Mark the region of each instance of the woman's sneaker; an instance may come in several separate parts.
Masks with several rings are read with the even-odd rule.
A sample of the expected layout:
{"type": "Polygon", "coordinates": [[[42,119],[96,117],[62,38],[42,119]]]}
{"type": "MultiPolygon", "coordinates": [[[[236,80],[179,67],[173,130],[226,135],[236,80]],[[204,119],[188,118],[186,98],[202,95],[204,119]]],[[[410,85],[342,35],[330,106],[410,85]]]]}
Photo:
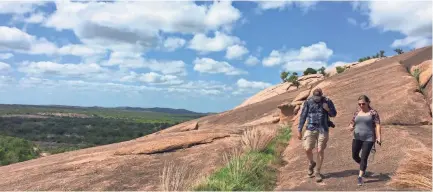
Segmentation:
{"type": "Polygon", "coordinates": [[[358,180],[357,178],[358,182],[358,186],[361,186],[363,183],[363,178],[358,176],[358,180]]]}

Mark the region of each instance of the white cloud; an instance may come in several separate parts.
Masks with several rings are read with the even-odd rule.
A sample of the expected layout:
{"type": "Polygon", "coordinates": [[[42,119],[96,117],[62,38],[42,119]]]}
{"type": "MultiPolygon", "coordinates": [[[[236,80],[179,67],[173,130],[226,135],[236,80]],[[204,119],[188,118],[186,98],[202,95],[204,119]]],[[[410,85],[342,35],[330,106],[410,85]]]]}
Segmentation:
{"type": "Polygon", "coordinates": [[[230,46],[241,42],[239,38],[234,36],[230,36],[215,30],[214,37],[207,37],[205,34],[201,33],[194,35],[193,39],[189,42],[189,44],[188,48],[195,50],[202,53],[223,51],[224,50],[230,46]]]}
{"type": "Polygon", "coordinates": [[[238,69],[234,67],[228,63],[224,61],[216,61],[210,58],[196,58],[194,61],[194,70],[203,73],[208,73],[213,74],[222,73],[228,75],[238,75],[247,74],[247,72],[240,69],[238,69]]]}
{"type": "Polygon", "coordinates": [[[0,51],[12,51],[23,52],[31,54],[51,54],[55,53],[57,49],[56,45],[50,42],[43,38],[38,38],[20,30],[20,29],[13,27],[0,26],[0,51]]]}
{"type": "Polygon", "coordinates": [[[233,7],[230,2],[225,1],[221,2],[215,2],[210,5],[198,5],[191,1],[180,1],[174,2],[156,1],[150,2],[146,1],[114,2],[79,2],[57,1],[56,6],[57,10],[45,21],[45,26],[56,28],[57,30],[72,29],[77,36],[81,41],[87,44],[96,44],[102,47],[107,47],[113,50],[118,51],[128,49],[134,51],[143,51],[155,45],[160,39],[159,32],[192,34],[197,33],[205,33],[210,30],[226,29],[235,23],[241,16],[240,11],[233,7]],[[125,10],[129,11],[125,16],[125,10]]]}
{"type": "Polygon", "coordinates": [[[283,65],[283,69],[291,71],[302,71],[309,67],[314,68],[319,68],[326,65],[326,61],[333,55],[333,51],[327,47],[326,43],[322,42],[319,42],[306,47],[302,46],[299,50],[290,50],[285,52],[283,51],[274,50],[270,53],[269,57],[264,58],[262,62],[264,66],[270,67],[279,65],[283,65]]]}
{"type": "Polygon", "coordinates": [[[5,60],[13,57],[14,55],[11,53],[0,53],[0,60],[5,60]]]}
{"type": "Polygon", "coordinates": [[[130,69],[136,69],[145,68],[149,69],[153,71],[160,72],[164,74],[172,74],[181,75],[183,76],[188,74],[185,67],[187,65],[183,61],[179,60],[166,60],[144,59],[139,53],[129,52],[112,52],[110,55],[109,60],[102,63],[100,65],[109,66],[113,66],[117,65],[121,68],[130,69]]]}
{"type": "Polygon", "coordinates": [[[41,62],[26,62],[22,64],[18,70],[28,75],[43,76],[50,76],[71,77],[88,77],[105,72],[106,70],[98,65],[93,63],[91,64],[61,64],[48,61],[41,62]]]}
{"type": "Polygon", "coordinates": [[[263,89],[268,87],[272,85],[272,84],[264,82],[256,81],[249,81],[245,79],[242,78],[237,81],[237,86],[240,88],[244,88],[259,89],[263,89]]]}
{"type": "Polygon", "coordinates": [[[269,56],[269,57],[264,58],[262,62],[264,66],[270,67],[274,66],[279,65],[283,62],[283,54],[276,50],[272,50],[269,56]]]}
{"type": "Polygon", "coordinates": [[[262,10],[279,9],[280,11],[291,7],[291,6],[295,6],[300,8],[304,13],[310,10],[314,9],[318,2],[319,1],[312,1],[314,0],[306,1],[297,1],[287,0],[285,1],[255,1],[258,3],[258,7],[261,11],[262,10]]]}
{"type": "Polygon", "coordinates": [[[244,55],[250,52],[248,50],[246,47],[239,45],[233,45],[229,47],[228,46],[225,57],[230,60],[235,59],[241,59],[243,55],[244,55]]]}
{"type": "Polygon", "coordinates": [[[349,23],[355,26],[357,25],[357,21],[353,18],[349,17],[350,18],[347,18],[348,23],[349,23]]]}
{"type": "Polygon", "coordinates": [[[186,42],[184,39],[180,38],[176,38],[170,37],[171,38],[167,38],[164,42],[163,46],[166,50],[171,51],[173,51],[184,46],[186,42]]]}
{"type": "Polygon", "coordinates": [[[175,85],[183,83],[183,80],[178,79],[178,77],[173,75],[163,75],[153,72],[151,72],[143,74],[137,74],[137,73],[133,71],[129,73],[129,75],[124,76],[119,80],[122,82],[135,82],[137,81],[152,84],[158,84],[175,85]]]}
{"type": "Polygon", "coordinates": [[[81,44],[69,44],[58,49],[57,52],[58,54],[63,55],[71,55],[83,57],[95,56],[102,55],[106,53],[106,50],[102,49],[103,48],[93,47],[94,48],[81,44]]]}
{"type": "Polygon", "coordinates": [[[9,73],[12,69],[12,68],[9,64],[2,62],[0,62],[0,74],[9,73]]]}
{"type": "MultiPolygon", "coordinates": [[[[195,86],[190,88],[179,87],[184,84],[179,85],[175,85],[167,87],[160,87],[141,85],[128,85],[120,83],[112,83],[92,82],[80,80],[54,80],[35,77],[24,77],[19,80],[18,86],[26,88],[34,88],[38,89],[53,88],[57,90],[85,91],[94,93],[102,91],[103,92],[109,92],[126,93],[124,94],[132,93],[136,93],[147,94],[151,91],[154,91],[168,93],[175,93],[178,97],[179,94],[192,96],[203,95],[218,95],[225,94],[222,89],[213,87],[209,88],[204,88],[199,86],[195,86]]],[[[4,76],[0,76],[0,87],[2,83],[2,80],[12,82],[9,78],[4,76]]]]}
{"type": "Polygon", "coordinates": [[[405,46],[415,48],[431,45],[432,39],[432,1],[409,1],[411,2],[401,1],[390,2],[382,1],[369,1],[367,2],[357,2],[353,3],[353,8],[360,11],[364,14],[368,16],[369,22],[369,27],[375,27],[382,30],[384,32],[389,31],[398,32],[406,36],[404,39],[399,39],[394,41],[391,46],[394,47],[401,47],[405,46]]]}
{"type": "Polygon", "coordinates": [[[245,63],[246,65],[251,66],[257,65],[260,61],[258,58],[250,55],[246,60],[245,63]]]}

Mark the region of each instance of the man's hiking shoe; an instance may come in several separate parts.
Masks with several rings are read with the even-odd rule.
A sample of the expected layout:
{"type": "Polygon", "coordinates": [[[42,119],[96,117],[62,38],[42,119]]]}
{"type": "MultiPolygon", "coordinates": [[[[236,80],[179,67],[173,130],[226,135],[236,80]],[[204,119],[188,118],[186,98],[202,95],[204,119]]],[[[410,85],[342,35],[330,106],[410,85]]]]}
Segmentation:
{"type": "Polygon", "coordinates": [[[363,180],[362,177],[358,177],[357,182],[358,180],[358,186],[361,186],[363,184],[363,180]]]}
{"type": "Polygon", "coordinates": [[[314,162],[310,163],[308,171],[308,176],[312,177],[314,172],[314,167],[315,169],[316,164],[317,163],[314,162]]]}
{"type": "Polygon", "coordinates": [[[321,182],[323,179],[321,174],[317,172],[316,172],[315,176],[316,180],[316,182],[321,182]]]}

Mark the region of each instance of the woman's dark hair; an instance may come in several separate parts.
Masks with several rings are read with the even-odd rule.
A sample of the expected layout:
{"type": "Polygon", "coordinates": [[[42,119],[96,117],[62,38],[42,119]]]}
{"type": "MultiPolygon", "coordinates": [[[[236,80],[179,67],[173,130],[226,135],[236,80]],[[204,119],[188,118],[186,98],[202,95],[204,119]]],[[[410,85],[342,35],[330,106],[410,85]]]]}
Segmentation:
{"type": "Polygon", "coordinates": [[[364,95],[362,95],[358,98],[358,102],[359,100],[363,100],[363,101],[367,102],[368,109],[369,107],[371,109],[372,108],[370,104],[370,98],[369,100],[368,96],[364,95]]]}
{"type": "Polygon", "coordinates": [[[370,99],[365,95],[361,95],[358,99],[358,101],[361,100],[366,101],[364,102],[370,103],[370,99]]]}

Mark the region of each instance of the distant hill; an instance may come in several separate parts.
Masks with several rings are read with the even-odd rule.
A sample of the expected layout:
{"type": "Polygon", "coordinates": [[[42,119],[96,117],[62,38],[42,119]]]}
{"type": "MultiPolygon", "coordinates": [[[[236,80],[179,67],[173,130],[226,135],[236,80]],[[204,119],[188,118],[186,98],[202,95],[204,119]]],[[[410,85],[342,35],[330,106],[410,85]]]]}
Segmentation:
{"type": "Polygon", "coordinates": [[[205,113],[200,113],[191,111],[184,109],[163,108],[156,107],[152,108],[148,108],[132,107],[116,107],[116,109],[119,109],[131,111],[138,111],[157,112],[161,113],[178,114],[191,114],[196,115],[203,114],[205,113]]]}
{"type": "Polygon", "coordinates": [[[142,112],[147,112],[164,113],[178,115],[180,114],[185,115],[203,115],[214,114],[212,113],[201,113],[188,110],[184,109],[162,108],[156,107],[152,108],[130,107],[126,106],[118,107],[106,107],[94,106],[90,107],[78,106],[56,105],[34,105],[12,104],[0,104],[0,108],[30,108],[28,107],[35,108],[44,108],[65,109],[112,109],[129,111],[142,112]]]}

